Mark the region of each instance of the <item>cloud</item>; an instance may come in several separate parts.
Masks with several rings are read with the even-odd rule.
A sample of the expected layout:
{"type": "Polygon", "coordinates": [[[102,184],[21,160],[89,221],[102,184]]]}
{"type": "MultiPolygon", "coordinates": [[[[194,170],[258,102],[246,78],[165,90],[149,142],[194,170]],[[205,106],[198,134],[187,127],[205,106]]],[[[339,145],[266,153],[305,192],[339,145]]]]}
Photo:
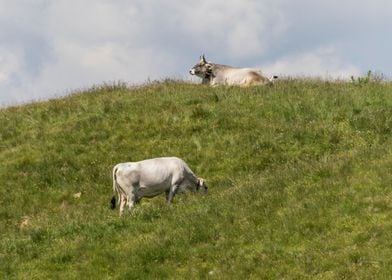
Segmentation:
{"type": "Polygon", "coordinates": [[[105,82],[121,80],[126,82],[139,83],[149,78],[162,78],[163,74],[162,68],[158,68],[155,63],[163,65],[170,60],[170,56],[151,46],[142,38],[147,36],[141,36],[143,32],[143,20],[137,24],[137,7],[127,5],[125,1],[114,4],[104,1],[60,1],[41,1],[40,4],[46,3],[41,10],[36,9],[26,10],[21,4],[7,6],[7,11],[2,10],[0,5],[0,16],[13,12],[16,18],[23,18],[24,14],[30,14],[31,27],[24,21],[18,22],[9,16],[7,31],[0,31],[2,41],[0,47],[0,103],[5,104],[63,95],[72,90],[84,88],[105,82]],[[22,34],[30,34],[28,39],[22,34]],[[30,51],[34,46],[34,52],[30,51]]]}
{"type": "Polygon", "coordinates": [[[18,58],[18,57],[15,53],[5,49],[0,49],[0,86],[2,85],[6,85],[10,83],[11,83],[12,78],[18,71],[21,67],[21,62],[18,58]]]}
{"type": "Polygon", "coordinates": [[[176,5],[178,20],[181,24],[181,28],[188,34],[192,34],[196,39],[194,41],[197,46],[208,51],[216,52],[220,51],[226,53],[230,56],[245,57],[250,57],[256,54],[263,53],[269,45],[268,36],[272,28],[276,31],[281,27],[283,18],[278,16],[278,11],[272,9],[262,1],[243,0],[233,1],[217,0],[219,1],[207,1],[195,2],[192,6],[183,0],[180,6],[176,5]]]}
{"type": "Polygon", "coordinates": [[[341,61],[337,52],[333,47],[326,47],[307,52],[284,57],[273,63],[265,67],[265,72],[286,76],[296,76],[315,77],[341,79],[349,79],[352,75],[356,76],[360,74],[360,70],[353,65],[341,61]]]}

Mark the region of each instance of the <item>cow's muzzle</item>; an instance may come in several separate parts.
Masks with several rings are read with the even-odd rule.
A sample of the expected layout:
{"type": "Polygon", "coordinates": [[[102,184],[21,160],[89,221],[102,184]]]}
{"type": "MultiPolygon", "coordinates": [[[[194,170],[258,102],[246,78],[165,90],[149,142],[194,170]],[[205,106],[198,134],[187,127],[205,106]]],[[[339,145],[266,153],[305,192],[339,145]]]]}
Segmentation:
{"type": "Polygon", "coordinates": [[[206,184],[204,179],[200,178],[198,178],[198,181],[196,185],[196,189],[199,193],[201,191],[206,194],[208,191],[208,189],[207,184],[206,184]]]}

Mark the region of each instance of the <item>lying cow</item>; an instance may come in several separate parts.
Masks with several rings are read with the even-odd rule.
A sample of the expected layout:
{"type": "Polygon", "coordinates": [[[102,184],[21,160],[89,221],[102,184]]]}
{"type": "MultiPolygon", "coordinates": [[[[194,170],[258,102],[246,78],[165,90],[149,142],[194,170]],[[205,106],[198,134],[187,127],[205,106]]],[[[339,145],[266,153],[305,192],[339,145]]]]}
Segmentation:
{"type": "Polygon", "coordinates": [[[205,84],[213,86],[222,85],[238,85],[242,86],[261,85],[271,85],[273,81],[278,76],[275,76],[268,78],[261,73],[258,69],[250,68],[238,68],[230,66],[218,64],[213,63],[206,60],[204,55],[202,55],[199,62],[194,67],[190,69],[189,73],[192,75],[195,75],[202,78],[202,84],[205,84]]]}
{"type": "Polygon", "coordinates": [[[160,158],[149,159],[137,162],[118,163],[113,169],[113,197],[111,201],[113,210],[116,206],[116,198],[115,194],[117,193],[120,207],[120,217],[126,205],[130,209],[144,197],[153,197],[165,192],[167,203],[170,203],[177,192],[188,189],[194,192],[202,189],[206,194],[207,186],[203,179],[196,177],[189,167],[182,159],[175,157],[164,157],[160,158]]]}

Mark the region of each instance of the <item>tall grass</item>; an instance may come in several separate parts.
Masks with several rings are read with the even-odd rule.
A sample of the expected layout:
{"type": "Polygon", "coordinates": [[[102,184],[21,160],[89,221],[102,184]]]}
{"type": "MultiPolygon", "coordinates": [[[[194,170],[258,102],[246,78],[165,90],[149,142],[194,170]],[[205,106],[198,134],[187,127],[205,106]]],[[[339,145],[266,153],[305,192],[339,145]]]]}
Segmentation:
{"type": "Polygon", "coordinates": [[[369,83],[363,84],[297,80],[279,82],[273,87],[219,87],[215,88],[170,81],[131,88],[120,85],[98,87],[60,99],[0,110],[0,279],[97,279],[194,278],[229,279],[247,278],[260,279],[388,279],[392,272],[391,172],[392,168],[392,85],[385,83],[369,83]],[[123,218],[108,208],[111,191],[111,170],[115,163],[176,154],[186,160],[195,173],[207,179],[210,187],[208,196],[178,195],[171,206],[166,206],[164,196],[145,200],[123,218]]]}

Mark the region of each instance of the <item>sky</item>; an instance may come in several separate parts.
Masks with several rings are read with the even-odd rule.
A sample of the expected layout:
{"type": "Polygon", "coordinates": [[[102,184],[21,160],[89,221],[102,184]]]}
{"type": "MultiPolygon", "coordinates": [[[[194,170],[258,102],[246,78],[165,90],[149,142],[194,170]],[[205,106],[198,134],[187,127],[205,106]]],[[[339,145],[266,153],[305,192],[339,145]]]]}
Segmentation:
{"type": "Polygon", "coordinates": [[[57,97],[105,83],[122,82],[132,85],[169,78],[197,81],[188,74],[189,69],[198,62],[200,55],[204,53],[209,61],[235,66],[260,68],[267,76],[318,77],[329,79],[343,79],[363,75],[369,70],[384,75],[388,78],[392,78],[392,37],[391,33],[392,19],[392,0],[202,0],[198,1],[180,0],[153,1],[147,0],[0,0],[0,106],[20,104],[57,97]]]}

